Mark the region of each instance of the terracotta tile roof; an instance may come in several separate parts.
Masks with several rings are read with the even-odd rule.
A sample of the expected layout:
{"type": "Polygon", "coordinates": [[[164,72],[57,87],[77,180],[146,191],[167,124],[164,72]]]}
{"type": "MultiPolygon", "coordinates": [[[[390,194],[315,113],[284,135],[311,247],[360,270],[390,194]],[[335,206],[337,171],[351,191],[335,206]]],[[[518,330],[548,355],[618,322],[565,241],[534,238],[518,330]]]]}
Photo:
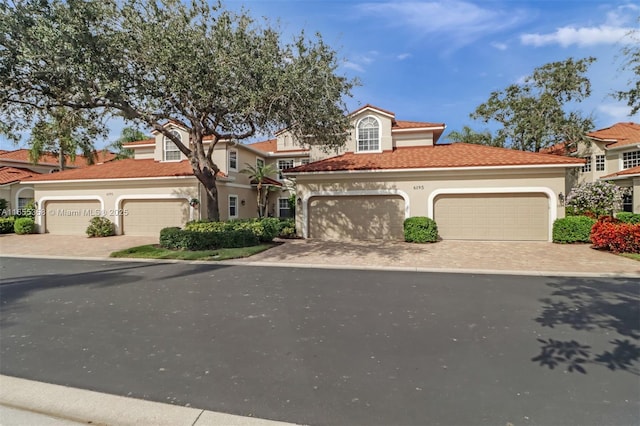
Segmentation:
{"type": "Polygon", "coordinates": [[[129,147],[133,146],[144,145],[155,144],[155,138],[150,138],[148,139],[124,143],[123,144],[122,146],[126,148],[129,147]]]}
{"type": "MultiPolygon", "coordinates": [[[[264,177],[263,180],[263,184],[277,186],[282,186],[282,183],[277,180],[268,177],[264,177]]],[[[257,185],[258,181],[254,179],[250,181],[251,186],[252,185],[257,185]]]]}
{"type": "MultiPolygon", "coordinates": [[[[12,161],[16,162],[32,164],[29,159],[29,149],[19,149],[12,151],[7,151],[0,154],[0,160],[12,161]]],[[[54,155],[48,153],[39,158],[38,165],[57,166],[59,163],[58,158],[54,155]]],[[[79,154],[75,156],[75,161],[71,162],[68,156],[66,156],[66,164],[71,167],[81,168],[88,166],[85,157],[79,154]]],[[[97,158],[96,160],[98,163],[112,161],[116,155],[106,150],[96,152],[97,158]]]]}
{"type": "Polygon", "coordinates": [[[411,129],[415,128],[434,127],[443,127],[446,125],[443,123],[417,122],[415,121],[395,120],[394,119],[392,129],[411,129]]]}
{"type": "Polygon", "coordinates": [[[578,166],[584,164],[584,160],[573,158],[478,145],[461,143],[426,146],[403,147],[381,153],[357,154],[352,152],[286,170],[285,173],[366,170],[466,167],[500,166],[559,165],[565,164],[578,166]]]}
{"type": "Polygon", "coordinates": [[[395,117],[395,113],[391,111],[383,109],[373,105],[369,104],[365,104],[365,105],[348,114],[353,115],[357,114],[363,110],[369,108],[375,109],[395,117]]]}
{"type": "Polygon", "coordinates": [[[562,142],[545,148],[542,148],[539,152],[543,154],[564,155],[568,155],[568,154],[576,151],[575,147],[568,151],[567,151],[566,147],[567,143],[566,142],[562,142]]]}
{"type": "Polygon", "coordinates": [[[640,144],[640,125],[632,122],[621,122],[615,124],[612,126],[594,131],[587,134],[587,136],[595,139],[602,140],[606,142],[610,141],[611,143],[607,144],[606,148],[609,149],[631,144],[640,144]]]}
{"type": "Polygon", "coordinates": [[[27,178],[34,176],[39,174],[27,169],[11,167],[0,167],[0,185],[8,184],[20,181],[27,178]]]}
{"type": "Polygon", "coordinates": [[[612,178],[624,176],[639,175],[640,173],[640,166],[636,166],[636,167],[626,169],[607,175],[603,176],[599,179],[604,180],[608,178],[612,178]]]}
{"type": "MultiPolygon", "coordinates": [[[[125,159],[78,169],[71,169],[56,173],[39,175],[26,180],[27,181],[54,181],[77,180],[112,179],[137,178],[169,177],[184,176],[193,176],[192,168],[188,160],[184,160],[179,162],[159,162],[152,159],[125,159]]],[[[224,173],[219,173],[218,177],[226,177],[224,173]]]]}
{"type": "Polygon", "coordinates": [[[246,145],[248,146],[255,149],[265,152],[273,152],[277,151],[277,139],[270,139],[270,140],[259,142],[248,144],[246,145]]]}

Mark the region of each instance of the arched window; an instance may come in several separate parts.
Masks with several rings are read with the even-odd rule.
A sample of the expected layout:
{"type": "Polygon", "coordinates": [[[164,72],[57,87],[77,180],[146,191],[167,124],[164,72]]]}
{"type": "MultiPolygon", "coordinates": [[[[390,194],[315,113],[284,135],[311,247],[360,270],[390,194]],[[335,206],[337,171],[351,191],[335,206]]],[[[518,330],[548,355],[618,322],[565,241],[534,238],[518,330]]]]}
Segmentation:
{"type": "MultiPolygon", "coordinates": [[[[180,160],[181,156],[180,157],[180,152],[175,143],[171,140],[165,136],[164,139],[164,161],[173,161],[180,160]]],[[[170,133],[177,137],[181,142],[181,134],[175,130],[170,133]]]]}
{"type": "Polygon", "coordinates": [[[371,116],[368,116],[359,121],[357,128],[357,152],[376,151],[380,151],[380,125],[377,119],[371,116]]]}

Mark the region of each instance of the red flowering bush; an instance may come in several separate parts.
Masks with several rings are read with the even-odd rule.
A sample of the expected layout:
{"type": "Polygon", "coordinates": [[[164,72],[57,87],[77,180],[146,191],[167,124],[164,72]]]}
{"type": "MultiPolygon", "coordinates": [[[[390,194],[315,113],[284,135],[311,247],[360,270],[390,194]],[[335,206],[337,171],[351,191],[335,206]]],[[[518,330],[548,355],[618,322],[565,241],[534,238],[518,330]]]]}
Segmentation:
{"type": "Polygon", "coordinates": [[[593,244],[592,248],[607,250],[616,253],[640,253],[640,224],[635,224],[623,223],[610,217],[604,217],[592,226],[590,238],[593,244]]]}

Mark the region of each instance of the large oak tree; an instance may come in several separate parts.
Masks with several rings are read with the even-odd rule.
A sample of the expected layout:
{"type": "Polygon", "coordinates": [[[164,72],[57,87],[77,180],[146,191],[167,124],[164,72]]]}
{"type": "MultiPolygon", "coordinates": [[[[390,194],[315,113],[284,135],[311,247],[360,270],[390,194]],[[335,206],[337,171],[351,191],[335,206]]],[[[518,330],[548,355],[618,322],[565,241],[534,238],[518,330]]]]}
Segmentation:
{"type": "Polygon", "coordinates": [[[525,78],[523,83],[513,84],[502,90],[491,93],[489,99],[478,107],[470,116],[475,119],[479,119],[486,123],[494,120],[501,126],[494,134],[491,144],[526,151],[538,151],[543,148],[559,142],[566,142],[569,150],[579,142],[586,140],[585,134],[593,128],[593,122],[590,116],[584,116],[578,111],[567,111],[568,106],[581,101],[591,94],[591,84],[585,73],[595,58],[590,57],[577,60],[570,58],[564,61],[549,63],[535,69],[532,75],[525,78]]]}
{"type": "Polygon", "coordinates": [[[219,220],[216,179],[220,167],[211,160],[214,147],[222,140],[237,141],[286,127],[303,143],[331,148],[344,145],[348,128],[344,97],[349,94],[354,82],[337,73],[338,62],[336,52],[324,43],[319,34],[309,39],[303,32],[288,43],[283,43],[278,28],[267,22],[256,23],[246,12],[232,13],[219,4],[211,6],[204,0],[186,1],[172,0],[0,0],[0,111],[4,131],[14,132],[26,127],[51,107],[63,106],[75,109],[100,111],[120,116],[133,124],[148,126],[173,141],[190,162],[195,175],[206,190],[208,197],[208,218],[219,220]],[[184,144],[164,126],[170,120],[187,130],[190,139],[184,144]]]}

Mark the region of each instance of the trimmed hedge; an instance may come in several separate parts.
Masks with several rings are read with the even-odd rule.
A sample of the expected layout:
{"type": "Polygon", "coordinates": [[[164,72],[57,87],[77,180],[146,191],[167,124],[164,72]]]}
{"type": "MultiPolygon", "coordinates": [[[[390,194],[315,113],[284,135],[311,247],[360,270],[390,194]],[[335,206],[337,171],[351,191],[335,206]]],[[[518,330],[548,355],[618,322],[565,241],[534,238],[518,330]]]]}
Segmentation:
{"type": "Polygon", "coordinates": [[[199,221],[193,221],[186,224],[184,229],[188,231],[203,232],[223,232],[241,230],[249,230],[258,238],[260,242],[270,242],[280,234],[282,226],[279,218],[263,218],[259,219],[255,219],[238,219],[225,222],[199,221]]]}
{"type": "Polygon", "coordinates": [[[259,244],[259,238],[250,230],[246,229],[226,230],[211,232],[202,231],[184,230],[174,227],[162,229],[160,233],[160,244],[163,248],[178,250],[213,250],[223,248],[235,248],[253,246],[259,244]]]}
{"type": "Polygon", "coordinates": [[[0,234],[6,234],[15,232],[14,229],[15,218],[13,217],[7,217],[3,218],[0,218],[0,234]]]}
{"type": "Polygon", "coordinates": [[[415,217],[411,217],[406,219],[403,224],[404,230],[404,237],[406,242],[421,243],[425,243],[436,242],[438,239],[438,231],[436,222],[428,217],[423,217],[417,216],[415,217]]]}
{"type": "Polygon", "coordinates": [[[14,223],[14,229],[15,233],[20,235],[27,234],[31,234],[35,232],[35,223],[33,219],[28,217],[24,217],[20,218],[17,218],[14,223]]]}
{"type": "Polygon", "coordinates": [[[556,219],[553,225],[553,242],[558,243],[575,243],[580,242],[587,243],[591,242],[590,236],[591,230],[596,221],[595,219],[585,216],[571,216],[559,219],[556,219]]]}
{"type": "Polygon", "coordinates": [[[623,223],[609,218],[604,218],[593,226],[591,234],[591,240],[593,243],[593,248],[607,250],[616,253],[640,253],[640,224],[623,223]]]}
{"type": "Polygon", "coordinates": [[[616,218],[621,221],[625,223],[636,224],[640,223],[640,214],[638,214],[627,212],[620,212],[616,214],[616,218]]]}
{"type": "Polygon", "coordinates": [[[89,225],[86,230],[86,234],[90,237],[106,237],[115,235],[115,225],[108,218],[104,217],[95,217],[90,220],[89,225]]]}

